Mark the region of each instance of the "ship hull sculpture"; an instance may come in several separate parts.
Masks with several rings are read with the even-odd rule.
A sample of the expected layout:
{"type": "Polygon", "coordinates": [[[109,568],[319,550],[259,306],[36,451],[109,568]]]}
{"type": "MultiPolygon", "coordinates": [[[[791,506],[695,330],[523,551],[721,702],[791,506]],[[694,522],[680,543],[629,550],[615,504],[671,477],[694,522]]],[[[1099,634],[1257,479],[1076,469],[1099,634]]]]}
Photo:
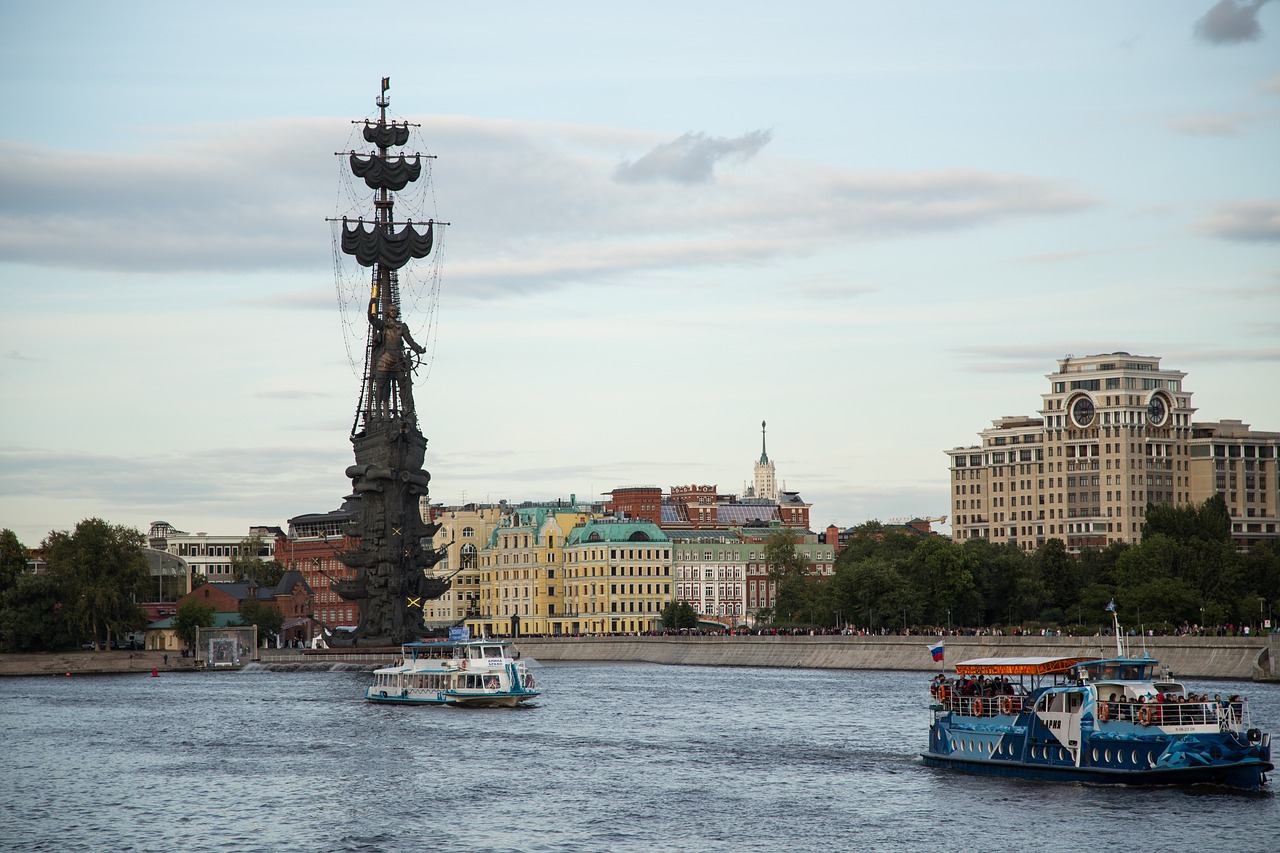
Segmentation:
{"type": "Polygon", "coordinates": [[[350,438],[356,462],[345,470],[359,499],[360,513],[350,522],[347,533],[354,545],[337,559],[356,572],[353,579],[332,581],[332,588],[341,598],[358,603],[360,616],[354,631],[331,630],[334,646],[395,646],[434,634],[436,630],[423,622],[423,604],[444,595],[451,581],[426,575],[447,551],[426,546],[440,526],[423,522],[419,505],[428,495],[430,476],[424,467],[427,441],[419,429],[413,394],[413,371],[423,350],[400,317],[399,270],[412,261],[430,255],[436,222],[394,221],[394,194],[421,176],[421,154],[390,156],[389,151],[408,142],[410,124],[387,121],[389,79],[383,79],[377,122],[364,121],[363,138],[377,149],[371,153],[346,152],[352,173],[374,191],[374,220],[341,220],[340,250],[371,271],[367,337],[361,393],[350,438]]]}

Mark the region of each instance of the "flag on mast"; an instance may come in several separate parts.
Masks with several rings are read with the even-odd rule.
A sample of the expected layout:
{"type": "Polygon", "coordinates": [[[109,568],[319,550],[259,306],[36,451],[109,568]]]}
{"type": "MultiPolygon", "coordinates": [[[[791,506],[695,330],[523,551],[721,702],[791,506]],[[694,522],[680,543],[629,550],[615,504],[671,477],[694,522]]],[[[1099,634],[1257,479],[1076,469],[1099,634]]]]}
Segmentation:
{"type": "Polygon", "coordinates": [[[383,77],[381,80],[381,90],[383,94],[389,89],[390,85],[390,77],[383,77]]]}
{"type": "Polygon", "coordinates": [[[928,648],[932,656],[933,661],[938,662],[942,662],[944,659],[944,642],[940,641],[928,648]]]}
{"type": "Polygon", "coordinates": [[[1116,608],[1113,598],[1106,607],[1106,611],[1111,612],[1115,612],[1116,608]]]}

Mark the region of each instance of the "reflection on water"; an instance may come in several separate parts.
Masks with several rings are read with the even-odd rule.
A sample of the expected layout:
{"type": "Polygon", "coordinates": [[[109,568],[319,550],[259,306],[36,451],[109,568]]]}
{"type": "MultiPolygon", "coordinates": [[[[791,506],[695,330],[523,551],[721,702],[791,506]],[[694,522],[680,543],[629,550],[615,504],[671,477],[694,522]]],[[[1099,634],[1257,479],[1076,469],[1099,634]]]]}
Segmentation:
{"type": "MultiPolygon", "coordinates": [[[[914,850],[949,846],[986,850],[1080,850],[1082,831],[1107,833],[1101,848],[1216,849],[1229,837],[1232,850],[1267,850],[1280,827],[1280,799],[1213,790],[1115,789],[970,777],[923,767],[917,758],[928,733],[926,674],[569,663],[542,665],[537,676],[546,693],[526,710],[387,707],[362,702],[367,672],[241,672],[0,680],[0,713],[7,741],[0,797],[0,845],[12,850],[415,851],[430,848],[473,851],[914,850]]],[[[1255,724],[1280,734],[1280,685],[1232,685],[1250,694],[1255,724]]],[[[1223,683],[1192,683],[1194,691],[1222,692],[1223,683]]]]}

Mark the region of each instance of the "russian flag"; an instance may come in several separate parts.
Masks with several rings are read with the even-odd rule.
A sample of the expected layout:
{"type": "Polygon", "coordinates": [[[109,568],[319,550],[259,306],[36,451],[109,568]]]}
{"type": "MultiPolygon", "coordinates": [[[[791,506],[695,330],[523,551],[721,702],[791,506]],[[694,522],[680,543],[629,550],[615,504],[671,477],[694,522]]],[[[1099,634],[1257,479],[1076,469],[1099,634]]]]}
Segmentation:
{"type": "Polygon", "coordinates": [[[932,656],[933,661],[938,662],[942,662],[944,659],[944,642],[939,642],[930,646],[929,650],[932,656]]]}

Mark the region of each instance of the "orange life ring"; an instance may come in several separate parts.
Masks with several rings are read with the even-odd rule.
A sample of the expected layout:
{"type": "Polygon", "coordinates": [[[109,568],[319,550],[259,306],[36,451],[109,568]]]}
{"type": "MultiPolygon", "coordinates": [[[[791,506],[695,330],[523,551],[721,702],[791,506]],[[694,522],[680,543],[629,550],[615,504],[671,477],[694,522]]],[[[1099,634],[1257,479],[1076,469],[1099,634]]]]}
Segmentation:
{"type": "Polygon", "coordinates": [[[948,689],[945,684],[938,687],[937,697],[940,702],[947,700],[948,696],[948,689]]]}
{"type": "Polygon", "coordinates": [[[1144,726],[1148,726],[1152,724],[1153,710],[1150,706],[1144,706],[1139,710],[1138,717],[1139,722],[1144,726]]]}
{"type": "Polygon", "coordinates": [[[1000,709],[1002,714],[1008,715],[1012,714],[1013,708],[1013,703],[1011,697],[1007,696],[1002,696],[1000,702],[1000,709]]]}
{"type": "Polygon", "coordinates": [[[983,716],[983,701],[981,697],[976,697],[971,700],[970,709],[971,716],[983,716]]]}
{"type": "Polygon", "coordinates": [[[1105,722],[1109,720],[1110,716],[1110,707],[1109,703],[1104,701],[1099,703],[1098,714],[1098,718],[1100,722],[1105,722]]]}
{"type": "Polygon", "coordinates": [[[459,669],[463,670],[467,669],[467,661],[465,658],[460,661],[459,665],[459,669]]]}

